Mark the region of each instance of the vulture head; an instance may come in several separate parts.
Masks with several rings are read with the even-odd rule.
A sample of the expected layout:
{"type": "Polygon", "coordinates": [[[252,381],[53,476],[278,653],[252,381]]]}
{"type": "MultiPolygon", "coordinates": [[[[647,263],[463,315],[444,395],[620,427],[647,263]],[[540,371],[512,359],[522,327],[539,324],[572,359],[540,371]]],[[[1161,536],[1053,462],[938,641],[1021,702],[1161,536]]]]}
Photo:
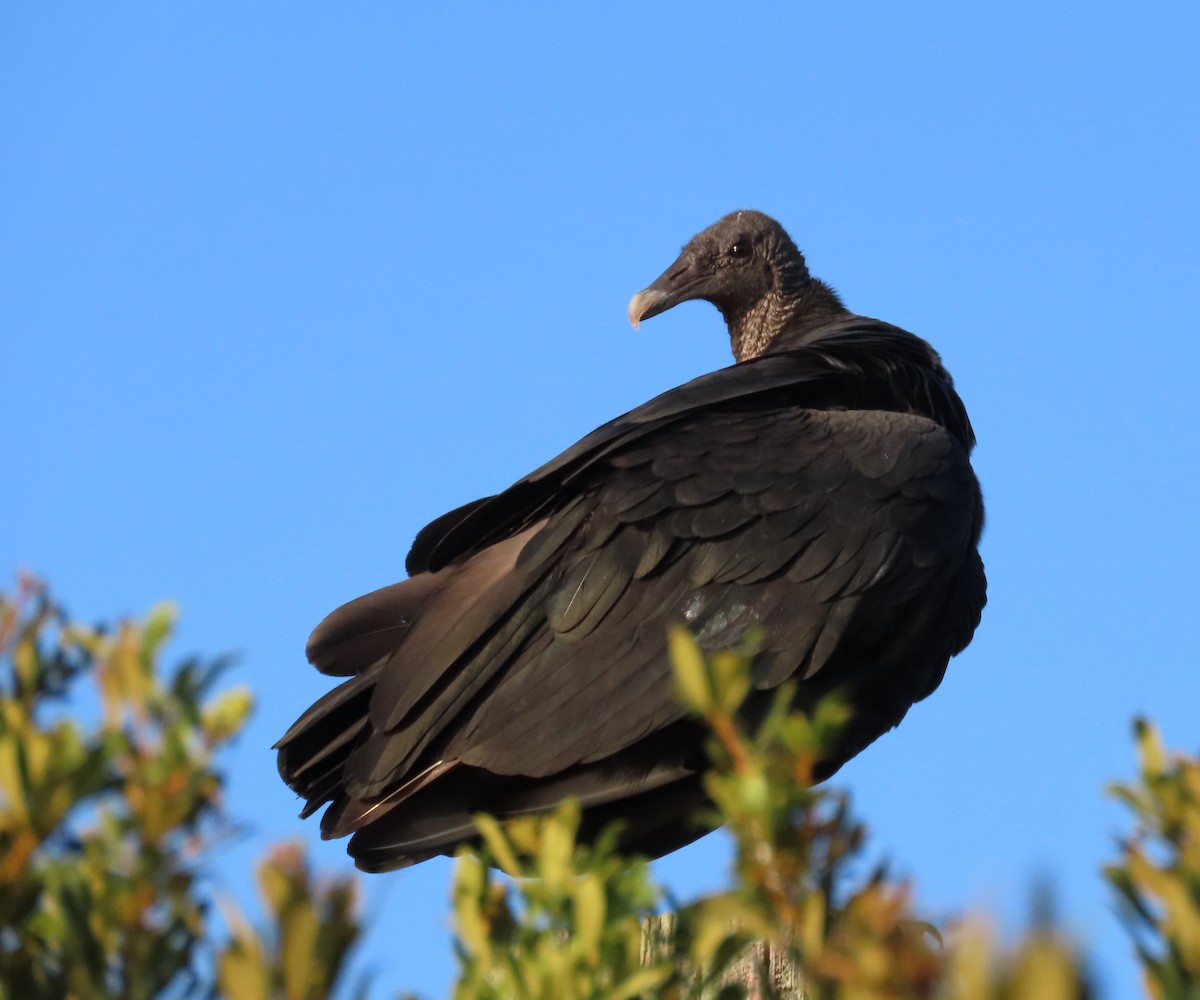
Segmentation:
{"type": "Polygon", "coordinates": [[[687,300],[705,300],[716,306],[726,321],[737,361],[744,361],[768,352],[786,332],[788,344],[798,343],[798,336],[846,312],[835,292],[828,285],[810,276],[803,255],[778,221],[756,210],[734,211],[692,238],[675,261],[654,282],[634,296],[629,305],[629,317],[634,326],[687,300]]]}

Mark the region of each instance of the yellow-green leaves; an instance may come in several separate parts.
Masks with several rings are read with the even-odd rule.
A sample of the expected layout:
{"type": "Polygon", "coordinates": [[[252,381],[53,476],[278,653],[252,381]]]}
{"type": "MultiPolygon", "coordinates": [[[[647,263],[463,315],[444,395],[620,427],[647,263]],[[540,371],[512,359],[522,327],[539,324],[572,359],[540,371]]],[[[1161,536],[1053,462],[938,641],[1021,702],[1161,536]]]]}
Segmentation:
{"type": "Polygon", "coordinates": [[[201,713],[201,730],[204,738],[210,746],[218,746],[231,740],[241,731],[254,707],[254,697],[246,686],[237,686],[216,696],[203,706],[201,713]]]}
{"type": "Polygon", "coordinates": [[[238,1000],[323,1000],[330,995],[358,929],[353,885],[345,880],[316,888],[296,850],[273,855],[259,873],[275,931],[262,938],[243,921],[231,920],[233,938],[218,956],[200,879],[205,851],[232,828],[220,795],[225,780],[214,754],[242,731],[254,703],[246,687],[214,692],[223,663],[188,660],[167,672],[161,657],[177,616],[172,604],[159,604],[143,619],[97,629],[72,624],[34,581],[26,579],[12,596],[0,595],[0,1000],[40,1000],[214,996],[238,1000]]]}
{"type": "Polygon", "coordinates": [[[226,904],[227,919],[233,930],[233,938],[218,956],[218,982],[223,996],[235,1000],[324,1000],[333,994],[348,953],[359,934],[356,882],[344,877],[317,886],[299,845],[282,845],[276,848],[258,868],[259,889],[275,932],[265,940],[252,929],[231,902],[226,904]]]}
{"type": "Polygon", "coordinates": [[[693,713],[706,714],[713,708],[714,701],[707,668],[701,651],[690,633],[679,624],[670,627],[668,638],[671,662],[680,699],[693,713]]]}
{"type": "Polygon", "coordinates": [[[455,994],[458,1000],[536,1000],[628,1000],[653,994],[674,975],[669,962],[642,964],[641,921],[658,899],[641,863],[620,858],[612,852],[613,836],[603,836],[593,848],[578,844],[579,806],[568,801],[549,816],[521,818],[502,825],[485,816],[477,819],[487,858],[517,880],[514,886],[487,869],[471,851],[460,852],[453,891],[461,975],[455,994]]]}
{"type": "Polygon", "coordinates": [[[566,802],[551,815],[506,821],[478,817],[484,856],[508,875],[500,878],[468,850],[459,855],[453,904],[461,968],[456,1000],[651,1000],[732,1000],[746,995],[799,1000],[1082,1000],[1084,985],[1079,957],[1053,930],[1039,926],[1008,953],[977,928],[942,935],[915,912],[909,886],[863,868],[864,827],[852,818],[846,795],[812,785],[813,768],[849,717],[844,705],[829,699],[806,714],[793,707],[793,689],[752,694],[752,651],[704,653],[683,629],[668,636],[677,686],[683,705],[708,728],[712,769],[704,778],[717,815],[735,840],[735,866],[729,890],[675,909],[669,917],[647,917],[663,904],[640,863],[623,861],[611,851],[617,834],[610,829],[593,847],[579,841],[581,809],[566,802]]]}
{"type": "Polygon", "coordinates": [[[1133,834],[1121,842],[1121,858],[1105,871],[1118,896],[1124,919],[1134,937],[1152,996],[1166,1000],[1200,997],[1200,759],[1166,751],[1157,729],[1140,719],[1135,726],[1141,769],[1138,782],[1113,786],[1110,792],[1128,806],[1136,818],[1133,834]]]}
{"type": "MultiPolygon", "coordinates": [[[[20,997],[105,996],[111,993],[148,998],[182,980],[204,928],[204,903],[197,893],[194,859],[208,837],[220,833],[223,818],[214,800],[223,780],[192,720],[200,709],[163,682],[159,656],[176,617],[172,605],[159,605],[144,619],[104,629],[73,626],[34,581],[25,579],[15,595],[0,598],[0,981],[20,997]],[[82,708],[77,719],[50,708],[69,694],[72,708],[99,701],[101,713],[82,708]]],[[[232,736],[241,725],[230,718],[226,728],[232,736]]]]}
{"type": "Polygon", "coordinates": [[[747,651],[722,650],[714,654],[707,660],[695,640],[685,628],[676,624],[670,628],[668,636],[670,656],[680,700],[693,712],[704,717],[711,717],[714,713],[731,714],[737,710],[750,690],[751,682],[747,651]]]}
{"type": "MultiPolygon", "coordinates": [[[[581,838],[584,817],[577,803],[565,802],[549,816],[478,820],[482,854],[460,853],[452,895],[460,970],[456,1000],[734,1000],[753,979],[760,996],[820,1000],[1084,1000],[1090,993],[1076,947],[1042,923],[1006,949],[978,924],[949,924],[944,943],[921,921],[908,886],[863,867],[865,828],[853,818],[846,795],[811,784],[814,765],[848,717],[845,707],[829,700],[803,714],[793,706],[791,689],[761,693],[752,687],[752,651],[705,653],[684,630],[675,630],[669,640],[680,697],[709,735],[711,815],[735,838],[735,864],[727,890],[688,904],[664,900],[642,863],[616,853],[617,830],[581,838]],[[798,971],[802,990],[776,977],[780,967],[798,971]]],[[[102,630],[74,626],[36,585],[26,580],[13,596],[0,596],[0,1000],[211,996],[228,1000],[350,1000],[338,987],[360,928],[354,880],[316,880],[298,846],[276,849],[257,871],[268,926],[258,931],[226,902],[227,936],[215,930],[199,881],[206,850],[232,823],[223,810],[220,752],[242,729],[254,705],[248,688],[215,689],[222,663],[190,660],[164,671],[161,654],[176,619],[173,607],[161,604],[145,618],[102,630]]],[[[1108,872],[1143,963],[1148,995],[1156,1000],[1200,998],[1200,759],[1167,751],[1153,725],[1138,722],[1139,779],[1112,789],[1133,815],[1134,827],[1108,872]]],[[[439,918],[437,902],[413,897],[407,903],[439,918]]]]}

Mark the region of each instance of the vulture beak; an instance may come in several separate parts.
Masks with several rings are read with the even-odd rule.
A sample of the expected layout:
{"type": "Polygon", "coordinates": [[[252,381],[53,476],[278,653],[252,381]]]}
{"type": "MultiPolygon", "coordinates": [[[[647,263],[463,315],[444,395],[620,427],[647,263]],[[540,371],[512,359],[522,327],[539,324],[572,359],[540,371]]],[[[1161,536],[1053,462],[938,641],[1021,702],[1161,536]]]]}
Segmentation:
{"type": "Polygon", "coordinates": [[[649,286],[636,294],[630,301],[628,311],[630,322],[636,329],[641,321],[663,313],[683,301],[700,297],[700,284],[705,275],[698,273],[687,251],[649,286]]]}

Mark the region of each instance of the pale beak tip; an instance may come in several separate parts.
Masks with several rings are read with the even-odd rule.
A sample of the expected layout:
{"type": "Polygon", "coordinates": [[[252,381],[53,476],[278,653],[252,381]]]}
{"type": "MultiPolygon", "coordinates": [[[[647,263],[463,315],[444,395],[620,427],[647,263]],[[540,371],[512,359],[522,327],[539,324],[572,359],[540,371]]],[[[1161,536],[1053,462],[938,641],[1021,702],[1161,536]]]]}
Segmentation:
{"type": "Polygon", "coordinates": [[[640,300],[640,295],[636,295],[629,301],[628,312],[628,317],[631,324],[634,329],[638,329],[641,318],[640,300]]]}

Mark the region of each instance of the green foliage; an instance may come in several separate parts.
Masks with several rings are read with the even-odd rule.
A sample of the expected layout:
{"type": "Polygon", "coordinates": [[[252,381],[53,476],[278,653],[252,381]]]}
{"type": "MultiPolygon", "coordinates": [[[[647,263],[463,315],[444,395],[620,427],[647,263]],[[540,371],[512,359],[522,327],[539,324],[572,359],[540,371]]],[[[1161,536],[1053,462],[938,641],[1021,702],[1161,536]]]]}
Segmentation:
{"type": "Polygon", "coordinates": [[[11,1000],[118,997],[127,1000],[190,996],[263,997],[309,1000],[329,996],[358,930],[352,885],[342,881],[316,889],[298,852],[275,853],[259,872],[274,928],[261,940],[242,920],[225,948],[218,946],[203,881],[206,852],[235,829],[221,800],[225,777],[218,765],[219,753],[241,732],[254,704],[245,687],[214,690],[226,661],[186,660],[168,674],[160,670],[161,651],[171,634],[176,612],[169,604],[158,605],[142,620],[107,629],[73,625],[35,581],[24,578],[13,597],[0,595],[0,999],[11,1000]],[[214,991],[213,968],[219,968],[219,988],[214,991]],[[255,994],[251,981],[268,984],[255,994]]]}
{"type": "Polygon", "coordinates": [[[460,852],[453,897],[458,918],[458,951],[462,972],[454,996],[460,1000],[504,1000],[514,997],[560,1000],[588,997],[621,1000],[659,993],[673,973],[669,963],[642,964],[642,921],[659,898],[642,861],[624,859],[613,852],[614,830],[590,847],[576,843],[580,812],[577,805],[568,801],[547,818],[523,818],[502,826],[486,816],[477,820],[490,861],[514,879],[527,879],[517,889],[497,878],[480,857],[467,849],[460,852]]]}
{"type": "MultiPolygon", "coordinates": [[[[736,844],[729,889],[686,904],[664,898],[643,861],[618,855],[616,828],[589,844],[579,843],[580,809],[568,801],[550,815],[504,822],[480,816],[481,850],[460,852],[453,893],[459,975],[455,1000],[733,1000],[742,996],[838,1000],[1087,1000],[1092,994],[1077,948],[1045,918],[1007,948],[976,918],[935,928],[914,909],[910,886],[864,864],[866,833],[843,792],[810,785],[814,761],[848,716],[844,706],[825,702],[809,717],[791,709],[789,690],[780,691],[766,712],[747,713],[752,648],[706,656],[682,629],[669,637],[680,698],[709,731],[711,821],[726,825],[736,844]]],[[[283,845],[270,852],[257,871],[267,927],[255,930],[231,901],[224,902],[226,932],[214,917],[203,879],[207,852],[235,829],[223,805],[220,754],[242,730],[254,703],[246,688],[216,689],[225,662],[188,659],[168,672],[160,665],[176,614],[169,604],[110,629],[74,625],[34,581],[26,579],[11,597],[0,595],[0,1000],[212,997],[227,1000],[312,1000],[367,995],[365,980],[351,991],[344,982],[347,958],[361,930],[355,881],[314,878],[299,846],[283,845]]],[[[1200,1000],[1200,758],[1167,753],[1157,732],[1144,721],[1136,727],[1142,773],[1113,791],[1133,812],[1134,827],[1107,873],[1145,972],[1146,993],[1154,1000],[1200,1000]]]]}
{"type": "MultiPolygon", "coordinates": [[[[289,1000],[321,1000],[334,994],[345,960],[360,931],[357,921],[357,884],[352,878],[340,878],[316,887],[300,846],[286,843],[275,848],[258,867],[259,891],[267,908],[273,932],[264,939],[230,903],[228,917],[233,932],[231,941],[222,949],[218,962],[218,984],[221,995],[229,1000],[266,1000],[277,997],[289,1000]]],[[[354,995],[365,996],[365,982],[354,995]]]]}
{"type": "Polygon", "coordinates": [[[1081,1000],[1089,995],[1080,957],[1067,940],[1050,926],[1037,926],[1009,952],[997,947],[983,923],[954,924],[943,936],[913,911],[910,888],[878,869],[861,874],[866,835],[843,793],[811,785],[813,763],[847,717],[846,708],[830,701],[809,717],[790,709],[790,691],[781,691],[764,717],[752,725],[742,712],[749,689],[750,650],[705,656],[682,629],[671,635],[671,652],[681,699],[709,727],[712,770],[705,780],[719,819],[734,836],[736,851],[731,889],[678,908],[674,918],[644,918],[662,900],[641,863],[623,864],[611,854],[612,833],[595,848],[574,844],[579,811],[563,806],[554,815],[502,826],[487,818],[480,821],[489,860],[520,881],[501,883],[469,852],[461,856],[456,877],[455,908],[462,971],[457,999],[506,998],[728,1000],[742,996],[836,998],[850,1000],[1081,1000]]]}
{"type": "Polygon", "coordinates": [[[701,902],[689,915],[685,932],[692,961],[703,967],[752,940],[766,941],[788,966],[802,970],[806,989],[816,996],[933,996],[941,959],[939,937],[911,914],[907,887],[889,882],[882,870],[856,881],[853,874],[865,843],[865,828],[851,817],[845,793],[812,787],[813,763],[849,716],[845,707],[829,699],[811,717],[791,709],[792,688],[780,689],[764,719],[751,731],[739,714],[749,689],[749,653],[718,652],[706,664],[688,636],[680,630],[672,636],[675,670],[686,706],[706,721],[711,731],[709,754],[714,765],[705,786],[735,841],[735,886],[730,892],[701,902]],[[696,684],[696,674],[704,675],[705,684],[696,684]]]}
{"type": "Polygon", "coordinates": [[[1157,729],[1142,719],[1135,726],[1141,769],[1139,783],[1112,786],[1111,793],[1128,806],[1136,818],[1133,834],[1120,843],[1121,858],[1104,872],[1118,894],[1124,919],[1143,965],[1147,992],[1156,1000],[1197,1000],[1200,996],[1200,759],[1166,752],[1157,729]]]}

